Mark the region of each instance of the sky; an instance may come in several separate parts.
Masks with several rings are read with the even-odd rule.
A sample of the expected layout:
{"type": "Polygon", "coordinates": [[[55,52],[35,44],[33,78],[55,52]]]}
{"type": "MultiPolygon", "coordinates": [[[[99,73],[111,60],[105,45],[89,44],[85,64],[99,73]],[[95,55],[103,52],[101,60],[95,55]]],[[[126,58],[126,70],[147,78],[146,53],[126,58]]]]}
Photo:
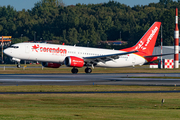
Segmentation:
{"type": "MultiPolygon", "coordinates": [[[[0,6],[5,6],[10,5],[14,7],[14,9],[18,10],[16,11],[21,11],[23,9],[27,10],[28,9],[32,10],[31,9],[35,6],[33,5],[41,0],[0,0],[1,2],[0,1],[0,6]]],[[[118,2],[120,2],[118,3],[129,5],[131,7],[133,7],[135,5],[148,5],[150,3],[157,3],[160,1],[158,0],[113,0],[118,2]]],[[[102,3],[106,2],[105,3],[109,2],[109,0],[62,0],[63,2],[66,6],[71,5],[76,5],[77,3],[86,4],[93,4],[102,3]]]]}

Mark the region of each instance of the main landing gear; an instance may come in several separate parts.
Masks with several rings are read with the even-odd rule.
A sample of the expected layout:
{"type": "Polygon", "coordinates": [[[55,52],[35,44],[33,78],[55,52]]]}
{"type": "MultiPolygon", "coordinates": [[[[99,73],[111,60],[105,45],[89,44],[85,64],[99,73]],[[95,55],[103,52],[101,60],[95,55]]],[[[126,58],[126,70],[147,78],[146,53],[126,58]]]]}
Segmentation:
{"type": "MultiPolygon", "coordinates": [[[[78,69],[74,67],[71,71],[73,74],[77,74],[78,73],[78,69]]],[[[85,70],[85,73],[91,73],[92,71],[92,69],[87,67],[85,70]]]]}
{"type": "Polygon", "coordinates": [[[77,74],[78,73],[78,69],[74,67],[71,71],[73,74],[77,74]]]}
{"type": "Polygon", "coordinates": [[[87,67],[85,70],[85,73],[91,73],[92,71],[92,69],[87,67]]]}

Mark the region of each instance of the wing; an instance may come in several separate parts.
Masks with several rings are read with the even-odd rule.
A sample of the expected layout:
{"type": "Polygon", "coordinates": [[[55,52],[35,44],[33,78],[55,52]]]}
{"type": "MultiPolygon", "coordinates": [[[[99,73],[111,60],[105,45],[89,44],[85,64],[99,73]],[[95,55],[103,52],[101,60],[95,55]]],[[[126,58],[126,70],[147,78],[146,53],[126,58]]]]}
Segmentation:
{"type": "Polygon", "coordinates": [[[108,61],[114,60],[119,58],[119,56],[124,55],[130,54],[138,52],[139,51],[132,51],[130,52],[125,52],[121,53],[111,54],[99,56],[84,57],[83,58],[84,60],[87,65],[92,65],[93,64],[94,65],[98,63],[99,62],[103,62],[104,63],[108,61]]]}

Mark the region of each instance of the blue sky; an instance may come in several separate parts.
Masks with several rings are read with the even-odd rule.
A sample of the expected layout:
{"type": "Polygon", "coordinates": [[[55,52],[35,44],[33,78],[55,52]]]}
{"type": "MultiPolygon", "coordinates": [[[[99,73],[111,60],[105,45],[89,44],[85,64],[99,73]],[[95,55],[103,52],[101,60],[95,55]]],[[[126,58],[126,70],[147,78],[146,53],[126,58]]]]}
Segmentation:
{"type": "MultiPolygon", "coordinates": [[[[1,0],[0,5],[1,6],[5,6],[10,5],[14,7],[17,11],[21,11],[23,9],[27,9],[25,10],[33,8],[35,3],[36,3],[41,0],[1,0]]],[[[150,3],[157,3],[160,1],[158,0],[113,0],[119,2],[123,4],[130,5],[128,6],[133,7],[135,5],[148,5],[150,3]]],[[[107,2],[110,0],[63,0],[63,3],[65,3],[65,5],[76,5],[77,3],[86,4],[94,4],[107,2]]]]}

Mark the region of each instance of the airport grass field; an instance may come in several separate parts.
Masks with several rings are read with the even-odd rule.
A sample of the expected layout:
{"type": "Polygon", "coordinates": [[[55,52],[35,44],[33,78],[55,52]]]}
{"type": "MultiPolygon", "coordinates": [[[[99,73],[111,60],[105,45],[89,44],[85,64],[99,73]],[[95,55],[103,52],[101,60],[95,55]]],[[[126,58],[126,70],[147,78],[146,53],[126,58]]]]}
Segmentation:
{"type": "MultiPolygon", "coordinates": [[[[17,65],[0,65],[1,66],[0,70],[0,74],[36,74],[57,73],[71,73],[71,67],[67,67],[63,66],[59,68],[42,68],[41,65],[31,64],[33,65],[27,64],[29,65],[20,65],[23,67],[19,68],[13,68],[13,67],[17,65]],[[8,67],[12,67],[12,68],[8,68],[8,67]]],[[[92,68],[92,73],[180,73],[180,68],[178,69],[153,69],[148,67],[150,66],[146,65],[142,65],[144,66],[136,66],[133,68],[134,67],[118,68],[105,68],[95,67],[93,70],[92,68]]],[[[81,68],[78,68],[79,72],[77,73],[85,73],[84,71],[85,67],[81,68]]]]}
{"type": "MultiPolygon", "coordinates": [[[[20,120],[18,119],[27,120],[51,120],[55,119],[60,120],[100,120],[98,119],[107,120],[142,120],[146,119],[151,120],[179,120],[180,116],[180,93],[120,93],[116,94],[110,93],[108,94],[104,93],[94,93],[92,94],[1,94],[0,101],[0,119],[11,120],[20,120]],[[164,104],[161,103],[162,99],[165,100],[164,104]]],[[[180,86],[130,86],[108,85],[100,85],[78,86],[52,86],[37,85],[33,86],[0,86],[0,92],[72,92],[76,91],[81,92],[92,91],[167,91],[171,91],[180,90],[180,86]]],[[[93,73],[180,73],[180,69],[167,69],[169,70],[152,69],[145,67],[139,67],[137,68],[114,68],[116,69],[108,68],[97,68],[93,69],[93,73]]],[[[44,68],[43,70],[40,68],[27,68],[26,69],[20,68],[5,68],[5,70],[1,67],[0,74],[25,74],[58,73],[70,73],[71,68],[64,68],[54,69],[44,68]]],[[[80,73],[84,73],[84,68],[79,69],[80,73]]]]}
{"type": "MultiPolygon", "coordinates": [[[[58,119],[67,120],[81,119],[86,120],[97,120],[101,119],[106,120],[142,120],[147,119],[152,120],[175,120],[180,118],[180,93],[144,93],[140,94],[136,93],[123,94],[101,94],[98,93],[94,94],[1,94],[0,101],[0,119],[12,120],[13,119],[27,119],[40,120],[38,119],[47,120],[58,119]],[[162,99],[165,100],[164,104],[161,103],[162,99]]],[[[96,85],[94,86],[0,86],[0,91],[6,92],[13,91],[66,91],[108,91],[117,90],[121,91],[130,90],[136,91],[141,90],[149,91],[150,90],[179,90],[179,87],[167,86],[163,87],[159,86],[112,86],[96,85]]]]}

